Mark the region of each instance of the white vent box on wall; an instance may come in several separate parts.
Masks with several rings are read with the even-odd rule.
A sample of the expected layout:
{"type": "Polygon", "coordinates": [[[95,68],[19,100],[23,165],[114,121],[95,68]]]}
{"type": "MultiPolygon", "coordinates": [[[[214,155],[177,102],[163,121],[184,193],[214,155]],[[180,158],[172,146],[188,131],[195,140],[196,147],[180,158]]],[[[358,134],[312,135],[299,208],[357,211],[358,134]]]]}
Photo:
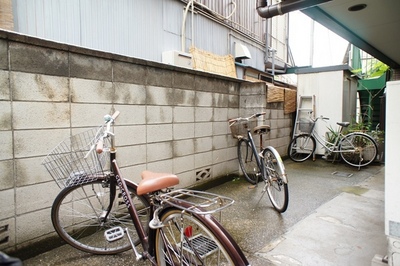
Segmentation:
{"type": "Polygon", "coordinates": [[[192,56],[191,54],[179,51],[174,50],[172,51],[166,51],[162,53],[162,63],[169,64],[182,67],[191,68],[192,68],[192,56]]]}

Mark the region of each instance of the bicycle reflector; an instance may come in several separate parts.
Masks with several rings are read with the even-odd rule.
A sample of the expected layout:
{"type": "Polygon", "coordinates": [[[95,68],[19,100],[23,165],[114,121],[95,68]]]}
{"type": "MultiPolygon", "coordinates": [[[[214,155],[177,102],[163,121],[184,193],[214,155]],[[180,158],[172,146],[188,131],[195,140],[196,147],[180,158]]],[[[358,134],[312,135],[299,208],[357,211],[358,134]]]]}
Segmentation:
{"type": "Polygon", "coordinates": [[[185,228],[184,233],[186,237],[191,237],[193,233],[192,226],[189,226],[185,228]]]}

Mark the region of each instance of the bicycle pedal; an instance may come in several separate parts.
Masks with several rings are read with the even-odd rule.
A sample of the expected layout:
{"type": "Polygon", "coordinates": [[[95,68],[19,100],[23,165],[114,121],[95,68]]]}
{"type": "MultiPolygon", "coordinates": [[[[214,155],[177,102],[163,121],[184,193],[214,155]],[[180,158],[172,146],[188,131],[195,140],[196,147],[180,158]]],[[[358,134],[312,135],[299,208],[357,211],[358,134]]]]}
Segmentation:
{"type": "Polygon", "coordinates": [[[108,242],[112,242],[120,239],[124,237],[124,231],[120,226],[109,229],[104,232],[105,237],[108,242]]]}

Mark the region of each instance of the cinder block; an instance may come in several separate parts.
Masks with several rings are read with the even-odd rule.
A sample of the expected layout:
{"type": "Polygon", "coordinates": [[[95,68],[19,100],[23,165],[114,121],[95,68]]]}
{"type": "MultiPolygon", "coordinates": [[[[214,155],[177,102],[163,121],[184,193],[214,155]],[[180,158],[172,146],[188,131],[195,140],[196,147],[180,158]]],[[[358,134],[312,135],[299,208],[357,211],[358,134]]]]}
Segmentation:
{"type": "Polygon", "coordinates": [[[147,128],[147,143],[166,141],[172,140],[173,136],[172,129],[173,125],[171,124],[161,124],[157,125],[148,125],[147,128]]]}
{"type": "Polygon", "coordinates": [[[51,216],[50,212],[51,212],[50,208],[45,209],[40,210],[33,212],[27,213],[23,215],[17,216],[16,221],[16,239],[19,244],[39,238],[44,237],[42,236],[55,232],[51,222],[51,216]],[[32,221],[36,221],[34,222],[35,226],[33,231],[32,221]]]}
{"type": "Polygon", "coordinates": [[[199,153],[203,152],[210,151],[213,149],[213,138],[210,136],[206,136],[208,137],[198,138],[194,139],[195,149],[195,153],[199,153]]]}
{"type": "Polygon", "coordinates": [[[97,57],[71,53],[69,58],[70,76],[73,77],[93,80],[108,81],[112,81],[112,67],[111,60],[101,58],[97,57]]]}
{"type": "Polygon", "coordinates": [[[7,46],[8,42],[6,40],[0,39],[0,69],[8,69],[9,64],[8,61],[8,48],[7,46]]]}
{"type": "Polygon", "coordinates": [[[146,106],[144,105],[116,105],[113,109],[120,111],[120,115],[118,117],[116,121],[116,125],[145,125],[146,123],[146,106]]]}
{"type": "MultiPolygon", "coordinates": [[[[43,157],[34,157],[32,158],[16,159],[15,162],[16,168],[15,172],[16,180],[16,186],[18,187],[36,184],[39,183],[48,182],[53,180],[51,176],[47,171],[45,167],[42,165],[43,157]]],[[[54,147],[48,147],[50,153],[50,149],[54,147]]]]}
{"type": "Polygon", "coordinates": [[[229,96],[228,94],[224,94],[214,93],[213,96],[214,97],[213,104],[214,107],[227,108],[229,105],[229,96]]]}
{"type": "Polygon", "coordinates": [[[130,166],[143,164],[147,163],[147,150],[146,145],[135,145],[131,146],[117,147],[117,160],[119,167],[128,167],[130,166]]]}
{"type": "Polygon", "coordinates": [[[213,120],[213,112],[214,112],[213,108],[203,107],[195,107],[195,122],[208,122],[213,120]]]}
{"type": "Polygon", "coordinates": [[[71,123],[72,127],[95,127],[99,126],[104,123],[104,115],[113,113],[113,108],[111,104],[78,104],[74,103],[76,104],[71,104],[71,123]]]}
{"type": "Polygon", "coordinates": [[[194,122],[194,118],[195,108],[193,107],[174,107],[173,114],[173,122],[175,123],[190,122],[194,122]]]}
{"type": "Polygon", "coordinates": [[[197,169],[205,167],[211,167],[213,163],[212,151],[207,151],[209,152],[197,153],[195,155],[195,168],[197,169]]]}
{"type": "Polygon", "coordinates": [[[3,220],[0,220],[0,226],[1,230],[0,235],[0,240],[2,240],[0,244],[0,250],[5,252],[8,253],[8,250],[12,251],[16,251],[12,248],[15,246],[16,242],[15,218],[14,217],[3,220]]]}
{"type": "Polygon", "coordinates": [[[68,103],[60,103],[38,102],[19,102],[13,101],[13,125],[14,129],[34,129],[55,128],[66,127],[70,126],[70,107],[68,103]]]}
{"type": "Polygon", "coordinates": [[[114,86],[115,92],[114,103],[119,104],[128,104],[133,105],[137,104],[141,105],[146,103],[146,91],[144,85],[131,84],[125,83],[116,83],[115,81],[114,86]]]}
{"type": "Polygon", "coordinates": [[[227,149],[217,149],[219,150],[215,150],[212,152],[213,164],[216,164],[225,162],[227,159],[227,149]]]}
{"type": "Polygon", "coordinates": [[[146,87],[146,98],[147,102],[145,102],[149,105],[163,105],[172,106],[174,103],[174,93],[173,89],[153,86],[150,86],[146,87]]]}
{"type": "Polygon", "coordinates": [[[2,190],[4,190],[9,189],[14,187],[14,170],[13,161],[11,160],[0,160],[0,171],[1,175],[0,182],[0,194],[2,190]]]}
{"type": "Polygon", "coordinates": [[[179,124],[175,123],[174,125],[173,123],[173,139],[176,140],[192,138],[194,138],[195,123],[183,123],[179,124]]]}
{"type": "Polygon", "coordinates": [[[225,122],[226,125],[228,125],[228,108],[223,108],[215,107],[217,108],[213,108],[213,120],[216,121],[225,122]]]}
{"type": "Polygon", "coordinates": [[[226,148],[227,139],[227,135],[214,135],[213,138],[213,149],[219,149],[226,148]]]}
{"type": "MultiPolygon", "coordinates": [[[[63,140],[71,135],[69,129],[50,129],[48,130],[33,130],[25,131],[27,130],[14,131],[14,152],[15,158],[20,158],[36,156],[41,156],[46,155],[57,145],[63,140]]],[[[10,145],[13,142],[9,141],[10,145]]]]}
{"type": "Polygon", "coordinates": [[[0,202],[1,211],[0,214],[0,220],[8,219],[9,218],[15,216],[15,208],[14,193],[14,189],[6,189],[8,190],[3,190],[1,191],[2,199],[0,202]]]}
{"type": "Polygon", "coordinates": [[[170,173],[179,174],[179,172],[175,172],[173,169],[173,159],[169,159],[171,160],[165,160],[153,162],[149,162],[147,165],[147,170],[158,172],[166,173],[170,173]]]}
{"type": "Polygon", "coordinates": [[[172,145],[172,141],[167,141],[169,142],[162,142],[152,143],[147,145],[147,161],[149,162],[162,160],[167,159],[171,159],[173,156],[172,145]]]}
{"type": "Polygon", "coordinates": [[[183,156],[193,154],[194,154],[195,146],[195,140],[193,139],[184,139],[186,140],[181,140],[173,141],[173,157],[178,156],[176,157],[183,156]]]}
{"type": "MultiPolygon", "coordinates": [[[[0,100],[10,100],[10,94],[9,77],[9,72],[7,71],[0,70],[0,100]]],[[[1,44],[1,40],[0,42],[1,44]]]]}
{"type": "Polygon", "coordinates": [[[115,136],[116,146],[123,146],[130,145],[145,144],[146,142],[146,126],[144,125],[134,125],[132,126],[116,126],[114,129],[115,136]]]}
{"type": "Polygon", "coordinates": [[[12,143],[13,145],[12,138],[12,131],[0,131],[0,148],[1,146],[0,153],[0,160],[5,160],[14,158],[13,157],[13,148],[12,143]]]}
{"type": "Polygon", "coordinates": [[[11,130],[11,103],[8,101],[0,101],[0,130],[11,130]]]}
{"type": "Polygon", "coordinates": [[[146,84],[146,79],[147,67],[140,65],[116,61],[113,61],[113,80],[116,82],[120,82],[136,84],[142,85],[146,84]]]}
{"type": "Polygon", "coordinates": [[[171,88],[172,86],[172,80],[173,76],[169,70],[165,70],[158,68],[148,67],[147,72],[147,84],[154,86],[161,86],[171,88]]]}
{"type": "Polygon", "coordinates": [[[194,106],[195,100],[195,91],[191,90],[174,89],[174,105],[181,106],[194,106]]]}
{"type": "Polygon", "coordinates": [[[99,80],[95,80],[81,79],[71,78],[70,80],[71,94],[71,98],[72,102],[77,103],[107,103],[112,104],[114,97],[114,89],[112,84],[113,83],[99,80]]]}
{"type": "Polygon", "coordinates": [[[230,133],[230,129],[227,121],[222,121],[224,122],[213,122],[213,135],[225,135],[229,133],[230,133]]]}
{"type": "Polygon", "coordinates": [[[19,72],[11,72],[10,75],[11,84],[11,88],[13,92],[13,99],[20,101],[46,101],[65,102],[69,102],[69,81],[67,77],[52,76],[48,75],[38,74],[34,74],[19,72]]]}
{"type": "Polygon", "coordinates": [[[195,80],[195,76],[193,74],[177,72],[174,72],[173,75],[173,86],[174,88],[189,89],[194,89],[193,86],[195,80]]]}
{"type": "Polygon", "coordinates": [[[187,155],[189,156],[178,157],[174,157],[173,160],[173,173],[180,173],[192,170],[195,168],[194,161],[195,161],[194,156],[195,155],[187,155]]]}
{"type": "Polygon", "coordinates": [[[213,105],[213,97],[212,93],[206,92],[196,91],[195,106],[201,106],[212,107],[213,105]]]}
{"type": "Polygon", "coordinates": [[[9,41],[10,66],[10,70],[23,72],[45,74],[47,75],[62,76],[66,77],[69,76],[69,68],[68,61],[69,63],[68,53],[64,51],[31,45],[18,42],[13,42],[9,41]]]}
{"type": "Polygon", "coordinates": [[[203,123],[195,123],[194,125],[195,129],[195,136],[196,138],[201,137],[205,137],[212,136],[212,122],[207,122],[203,123]]]}
{"type": "Polygon", "coordinates": [[[173,119],[173,108],[170,106],[147,106],[146,117],[147,124],[155,124],[172,123],[173,119]]]}
{"type": "Polygon", "coordinates": [[[57,186],[55,182],[48,182],[42,183],[23,187],[16,187],[16,214],[19,215],[27,213],[35,212],[42,209],[51,207],[54,200],[60,191],[59,187],[57,186]]]}

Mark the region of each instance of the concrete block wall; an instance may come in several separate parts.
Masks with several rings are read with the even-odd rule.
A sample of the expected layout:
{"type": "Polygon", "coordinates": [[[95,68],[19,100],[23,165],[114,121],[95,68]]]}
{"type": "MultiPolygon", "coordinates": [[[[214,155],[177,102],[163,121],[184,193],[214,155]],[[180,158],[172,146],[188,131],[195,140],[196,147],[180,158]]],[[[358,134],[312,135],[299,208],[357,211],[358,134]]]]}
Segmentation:
{"type": "MultiPolygon", "coordinates": [[[[274,103],[267,103],[266,99],[267,91],[267,86],[263,83],[247,83],[241,85],[240,96],[240,110],[241,116],[249,116],[252,114],[259,112],[266,112],[265,116],[260,118],[257,125],[270,125],[271,129],[269,134],[263,136],[263,147],[269,146],[273,146],[283,158],[287,155],[287,148],[291,138],[291,132],[293,128],[293,116],[296,113],[290,114],[284,114],[284,102],[274,103]]],[[[256,136],[255,141],[260,140],[256,136]]]]}
{"type": "MultiPolygon", "coordinates": [[[[0,147],[0,250],[11,252],[24,248],[55,235],[50,219],[50,206],[60,190],[41,164],[45,156],[63,139],[101,124],[104,116],[118,110],[122,113],[118,118],[115,129],[118,152],[117,159],[125,177],[135,181],[140,181],[140,172],[146,169],[154,171],[171,172],[180,176],[180,187],[191,187],[238,171],[236,142],[230,135],[227,119],[240,115],[242,102],[247,96],[257,98],[256,94],[265,91],[265,84],[245,83],[239,80],[148,61],[52,42],[0,30],[0,147]],[[252,95],[240,95],[248,89],[253,91],[252,95]]],[[[280,110],[270,109],[268,118],[279,127],[280,110]]],[[[281,138],[286,139],[278,127],[273,135],[277,137],[268,141],[280,144],[281,138]]],[[[265,103],[248,100],[244,108],[254,108],[249,105],[261,105],[261,109],[266,108],[265,103]]]]}

